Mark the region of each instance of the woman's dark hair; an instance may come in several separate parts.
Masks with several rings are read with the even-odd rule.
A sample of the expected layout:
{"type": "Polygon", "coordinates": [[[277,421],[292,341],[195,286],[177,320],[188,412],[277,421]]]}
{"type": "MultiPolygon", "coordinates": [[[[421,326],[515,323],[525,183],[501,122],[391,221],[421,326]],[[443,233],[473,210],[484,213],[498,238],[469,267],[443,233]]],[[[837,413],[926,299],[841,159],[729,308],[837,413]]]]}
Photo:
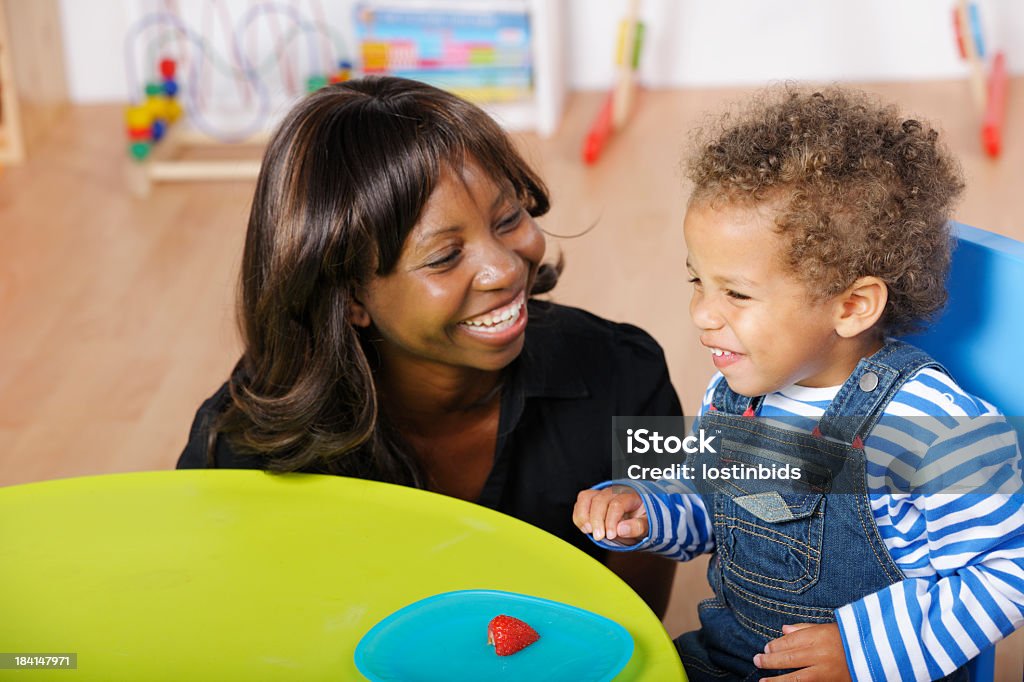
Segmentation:
{"type": "MultiPolygon", "coordinates": [[[[230,403],[211,427],[208,451],[211,460],[219,437],[225,437],[238,454],[261,456],[270,472],[317,471],[423,486],[422,476],[406,446],[381,412],[365,339],[347,317],[354,289],[394,268],[406,239],[443,173],[472,160],[500,185],[510,187],[531,217],[546,214],[550,203],[545,185],[517,152],[506,133],[480,108],[444,91],[416,81],[387,77],[354,80],[326,87],[306,97],[283,120],[266,149],[249,218],[240,279],[239,318],[244,351],[229,380],[230,403]]],[[[558,279],[556,269],[543,265],[532,294],[550,290],[558,279]]]]}

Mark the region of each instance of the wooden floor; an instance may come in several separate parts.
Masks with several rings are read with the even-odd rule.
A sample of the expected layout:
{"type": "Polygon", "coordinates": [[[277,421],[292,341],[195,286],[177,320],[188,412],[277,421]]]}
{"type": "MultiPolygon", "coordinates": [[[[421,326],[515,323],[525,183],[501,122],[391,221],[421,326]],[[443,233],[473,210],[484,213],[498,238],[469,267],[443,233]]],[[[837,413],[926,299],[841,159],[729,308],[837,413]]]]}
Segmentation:
{"type": "MultiPolygon", "coordinates": [[[[239,351],[233,320],[233,292],[253,182],[160,185],[145,200],[133,197],[124,178],[122,117],[119,107],[74,107],[48,137],[32,147],[26,165],[0,170],[0,486],[88,474],[172,468],[185,440],[196,406],[224,380],[239,351]]],[[[603,95],[590,93],[573,96],[558,134],[548,141],[520,134],[521,147],[551,185],[554,209],[541,223],[551,235],[570,235],[594,228],[580,239],[550,239],[549,253],[564,252],[568,266],[554,299],[647,328],[665,348],[673,378],[688,411],[693,412],[713,368],[689,324],[681,227],[686,191],[678,166],[690,130],[710,112],[744,96],[746,89],[641,92],[630,126],[610,144],[599,164],[589,169],[580,163],[580,143],[603,95]]],[[[900,103],[905,110],[937,122],[963,164],[969,185],[958,219],[1024,241],[1024,207],[1020,190],[1024,169],[1024,127],[1010,125],[1002,158],[994,162],[982,155],[976,117],[964,82],[864,86],[900,103]]],[[[673,636],[695,625],[694,604],[708,593],[703,561],[681,566],[667,627],[673,636]]],[[[1024,659],[1024,632],[1000,645],[998,680],[1020,680],[1024,659]]],[[[1024,103],[1024,78],[1011,83],[1008,119],[1020,124],[1024,103]]]]}

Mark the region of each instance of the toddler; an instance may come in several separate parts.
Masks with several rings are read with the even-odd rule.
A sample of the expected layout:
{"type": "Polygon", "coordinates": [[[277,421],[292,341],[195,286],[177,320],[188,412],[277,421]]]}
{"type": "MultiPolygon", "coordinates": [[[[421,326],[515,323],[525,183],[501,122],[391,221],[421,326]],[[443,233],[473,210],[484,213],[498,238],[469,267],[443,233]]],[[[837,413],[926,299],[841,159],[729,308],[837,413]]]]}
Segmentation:
{"type": "Polygon", "coordinates": [[[729,117],[701,145],[687,168],[694,187],[684,224],[693,294],[689,312],[718,372],[709,383],[697,427],[716,436],[717,451],[686,456],[689,463],[723,469],[739,464],[767,471],[794,464],[805,474],[798,480],[710,477],[662,481],[613,481],[580,493],[573,515],[576,525],[600,545],[621,551],[645,550],[683,561],[711,551],[708,575],[715,596],[699,604],[700,630],[682,635],[676,643],[690,680],[909,680],[964,679],[967,661],[1024,623],[1024,500],[1017,435],[992,405],[964,391],[933,358],[894,337],[912,330],[943,307],[951,243],[948,218],[963,186],[957,164],[939,142],[935,129],[845,87],[812,92],[789,87],[766,92],[738,116],[729,117]]]}

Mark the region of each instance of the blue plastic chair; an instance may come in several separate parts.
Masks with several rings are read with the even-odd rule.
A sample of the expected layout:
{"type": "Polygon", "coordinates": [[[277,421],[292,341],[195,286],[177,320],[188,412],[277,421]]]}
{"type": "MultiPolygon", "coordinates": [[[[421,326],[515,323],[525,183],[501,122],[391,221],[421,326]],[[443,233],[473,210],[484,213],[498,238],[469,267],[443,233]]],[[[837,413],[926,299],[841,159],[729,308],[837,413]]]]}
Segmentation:
{"type": "MultiPolygon", "coordinates": [[[[1019,442],[1024,443],[1024,424],[1020,418],[1024,415],[1024,360],[1014,357],[1024,346],[1024,243],[961,224],[955,224],[958,245],[955,251],[948,285],[949,299],[940,319],[926,333],[906,339],[927,351],[945,366],[966,390],[989,401],[1011,418],[1018,432],[1019,442]]],[[[971,682],[991,682],[994,678],[995,647],[984,651],[968,665],[971,682]]]]}

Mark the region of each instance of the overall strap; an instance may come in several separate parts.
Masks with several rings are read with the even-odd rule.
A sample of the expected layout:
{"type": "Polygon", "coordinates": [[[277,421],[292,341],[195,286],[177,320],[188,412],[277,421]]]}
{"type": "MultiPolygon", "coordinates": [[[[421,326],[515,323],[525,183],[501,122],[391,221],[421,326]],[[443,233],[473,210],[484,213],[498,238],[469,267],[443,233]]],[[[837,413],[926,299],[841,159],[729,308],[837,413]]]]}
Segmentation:
{"type": "Polygon", "coordinates": [[[860,447],[883,413],[887,405],[908,380],[923,368],[932,367],[948,374],[947,370],[925,352],[909,344],[896,340],[888,340],[885,346],[874,354],[861,360],[828,407],[819,422],[818,431],[821,435],[860,447]]]}
{"type": "Polygon", "coordinates": [[[759,410],[765,396],[757,396],[752,398],[738,394],[729,387],[726,379],[722,376],[716,387],[712,399],[710,410],[727,414],[740,415],[750,417],[755,416],[759,410]]]}

